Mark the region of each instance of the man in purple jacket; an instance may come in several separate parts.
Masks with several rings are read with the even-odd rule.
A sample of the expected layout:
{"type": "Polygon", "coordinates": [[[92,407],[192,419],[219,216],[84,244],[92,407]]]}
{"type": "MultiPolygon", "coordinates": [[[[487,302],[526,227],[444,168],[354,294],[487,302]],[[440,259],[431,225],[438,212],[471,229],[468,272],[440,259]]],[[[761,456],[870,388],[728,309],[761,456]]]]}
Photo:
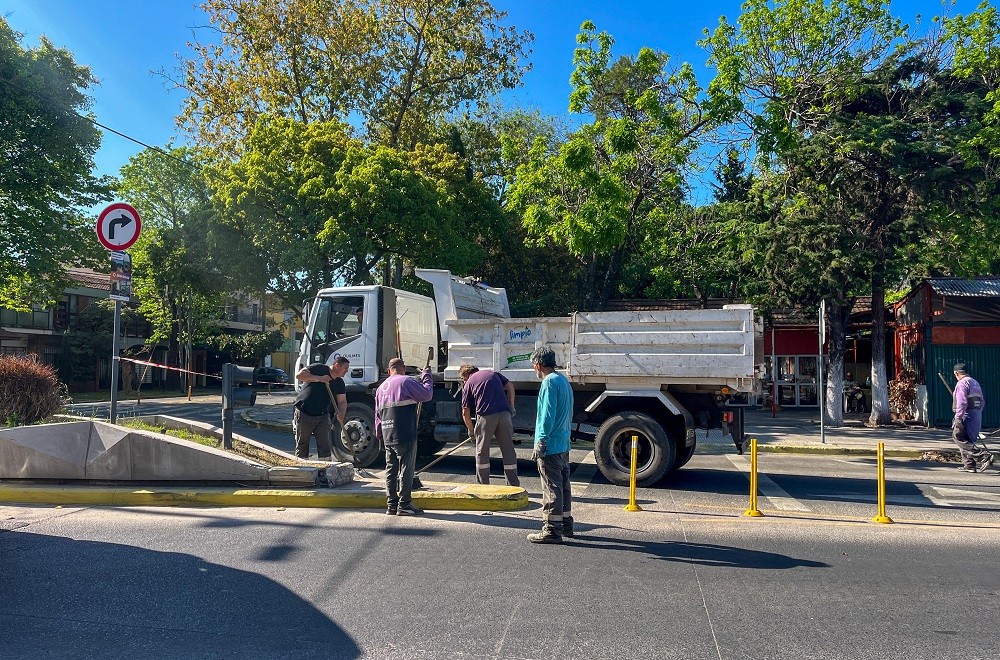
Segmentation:
{"type": "Polygon", "coordinates": [[[495,436],[500,448],[506,482],[508,486],[519,486],[517,471],[517,457],[514,449],[512,416],[515,412],[515,387],[503,374],[489,370],[480,370],[473,365],[463,364],[458,371],[463,382],[462,407],[463,419],[470,435],[475,437],[477,462],[477,483],[490,484],[490,444],[495,436]],[[474,423],[472,418],[473,412],[477,416],[474,423]]]}
{"type": "Polygon", "coordinates": [[[393,358],[388,365],[389,377],[377,388],[375,396],[375,423],[376,437],[382,441],[385,447],[387,468],[385,473],[388,515],[421,515],[423,511],[413,506],[411,496],[417,450],[417,403],[431,400],[433,393],[433,386],[429,367],[421,373],[420,381],[405,375],[405,362],[400,358],[393,358]]]}
{"type": "Polygon", "coordinates": [[[963,471],[973,473],[985,471],[993,462],[992,454],[988,450],[978,448],[975,443],[982,425],[982,417],[985,401],[980,384],[966,373],[965,363],[959,363],[952,368],[957,382],[953,394],[953,402],[954,418],[952,428],[953,441],[958,445],[963,462],[963,471]]]}

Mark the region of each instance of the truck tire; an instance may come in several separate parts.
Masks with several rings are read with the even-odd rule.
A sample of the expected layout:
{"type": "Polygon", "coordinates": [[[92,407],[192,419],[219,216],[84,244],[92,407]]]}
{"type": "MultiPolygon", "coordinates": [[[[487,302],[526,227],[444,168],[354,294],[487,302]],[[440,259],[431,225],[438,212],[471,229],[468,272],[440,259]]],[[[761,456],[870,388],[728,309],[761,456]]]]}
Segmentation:
{"type": "Polygon", "coordinates": [[[595,455],[597,464],[603,475],[616,485],[629,485],[631,457],[631,439],[634,434],[638,437],[637,482],[638,486],[651,486],[660,480],[674,465],[676,457],[675,443],[660,423],[648,415],[637,412],[623,412],[611,416],[600,426],[595,439],[595,455]]]}
{"type": "Polygon", "coordinates": [[[673,472],[678,470],[689,462],[695,452],[696,443],[691,445],[691,447],[686,447],[682,445],[678,448],[677,457],[673,466],[670,471],[673,472]]]}
{"type": "Polygon", "coordinates": [[[339,438],[334,430],[332,441],[333,451],[338,460],[346,462],[352,462],[352,455],[346,442],[351,442],[354,447],[354,456],[356,460],[356,467],[368,467],[377,461],[383,454],[381,446],[375,435],[374,410],[369,406],[363,403],[349,403],[345,419],[345,423],[339,438]]]}

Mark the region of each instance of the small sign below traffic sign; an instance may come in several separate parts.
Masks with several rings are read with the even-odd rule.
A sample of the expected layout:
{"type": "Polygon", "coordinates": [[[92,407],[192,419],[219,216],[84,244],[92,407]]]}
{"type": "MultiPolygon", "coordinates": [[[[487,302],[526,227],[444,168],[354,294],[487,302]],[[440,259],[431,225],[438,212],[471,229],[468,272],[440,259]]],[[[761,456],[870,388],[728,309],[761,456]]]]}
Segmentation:
{"type": "Polygon", "coordinates": [[[131,259],[127,252],[121,251],[111,251],[111,258],[112,265],[110,275],[110,299],[128,302],[131,300],[131,259]]]}
{"type": "Polygon", "coordinates": [[[99,216],[97,223],[96,230],[99,240],[104,247],[113,251],[122,251],[133,245],[138,238],[141,230],[141,221],[138,213],[131,205],[124,203],[113,203],[106,207],[99,216]]]}

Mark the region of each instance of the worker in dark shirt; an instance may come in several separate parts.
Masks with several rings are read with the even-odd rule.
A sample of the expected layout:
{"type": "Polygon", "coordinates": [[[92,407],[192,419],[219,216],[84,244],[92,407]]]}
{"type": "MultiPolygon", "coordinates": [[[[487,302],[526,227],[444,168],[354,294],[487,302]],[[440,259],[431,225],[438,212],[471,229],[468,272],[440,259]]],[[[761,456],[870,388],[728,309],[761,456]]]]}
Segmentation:
{"type": "Polygon", "coordinates": [[[349,361],[342,356],[337,356],[331,366],[321,363],[315,363],[301,369],[296,375],[296,379],[307,384],[301,390],[295,400],[293,417],[296,440],[295,455],[300,458],[308,459],[311,437],[315,435],[318,457],[322,461],[332,461],[331,429],[332,425],[330,413],[332,409],[342,427],[347,410],[346,389],[343,378],[349,368],[349,361]]]}
{"type": "Polygon", "coordinates": [[[462,407],[463,419],[470,435],[475,437],[477,462],[476,471],[478,484],[490,484],[490,446],[494,436],[500,448],[503,462],[503,467],[507,485],[519,486],[517,471],[517,457],[514,449],[512,416],[515,412],[515,387],[503,374],[489,370],[480,370],[473,365],[465,364],[459,368],[459,375],[463,382],[462,407]],[[474,423],[472,419],[473,412],[476,418],[474,423]]]}

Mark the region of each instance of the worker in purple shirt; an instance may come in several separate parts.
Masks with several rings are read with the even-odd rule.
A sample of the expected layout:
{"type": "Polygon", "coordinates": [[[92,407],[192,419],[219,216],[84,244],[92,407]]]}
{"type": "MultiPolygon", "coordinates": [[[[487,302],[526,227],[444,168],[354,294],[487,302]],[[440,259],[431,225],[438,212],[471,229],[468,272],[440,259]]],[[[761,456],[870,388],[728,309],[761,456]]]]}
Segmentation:
{"type": "Polygon", "coordinates": [[[393,358],[388,365],[389,376],[377,389],[375,395],[375,424],[376,436],[385,446],[387,467],[385,472],[388,515],[419,515],[424,512],[413,505],[411,496],[417,451],[417,403],[431,400],[433,393],[433,386],[430,369],[426,368],[421,374],[419,381],[405,375],[405,362],[400,358],[393,358]]]}
{"type": "Polygon", "coordinates": [[[953,394],[953,402],[954,418],[952,426],[952,439],[959,448],[963,463],[962,471],[973,473],[985,471],[993,462],[993,455],[987,450],[978,448],[975,444],[982,426],[982,417],[985,401],[980,384],[967,373],[965,363],[959,363],[952,368],[957,382],[953,394]]]}
{"type": "Polygon", "coordinates": [[[462,405],[463,420],[471,436],[476,437],[477,483],[490,484],[490,446],[492,439],[496,438],[501,451],[506,482],[508,486],[519,486],[517,471],[517,456],[514,448],[512,416],[515,412],[515,388],[503,374],[489,370],[480,370],[473,365],[463,364],[458,371],[463,382],[462,405]],[[472,417],[473,413],[477,416],[474,423],[472,417]]]}

